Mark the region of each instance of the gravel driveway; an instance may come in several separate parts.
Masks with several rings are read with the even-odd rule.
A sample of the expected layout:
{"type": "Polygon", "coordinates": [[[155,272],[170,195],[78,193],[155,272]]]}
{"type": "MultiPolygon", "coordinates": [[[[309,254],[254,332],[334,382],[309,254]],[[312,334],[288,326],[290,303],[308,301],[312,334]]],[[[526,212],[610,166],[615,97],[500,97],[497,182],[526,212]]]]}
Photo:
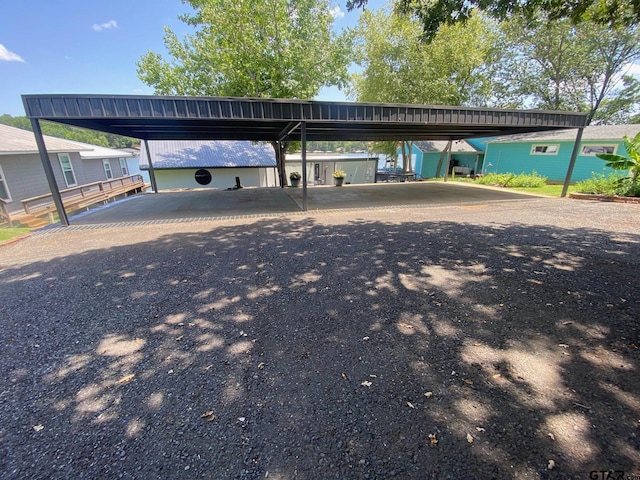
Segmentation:
{"type": "Polygon", "coordinates": [[[518,479],[593,478],[592,470],[612,470],[640,476],[640,280],[640,210],[637,206],[552,199],[540,199],[426,208],[361,210],[225,221],[151,224],[132,227],[73,227],[45,232],[0,249],[0,405],[0,475],[3,479],[188,478],[243,479],[518,479]]]}

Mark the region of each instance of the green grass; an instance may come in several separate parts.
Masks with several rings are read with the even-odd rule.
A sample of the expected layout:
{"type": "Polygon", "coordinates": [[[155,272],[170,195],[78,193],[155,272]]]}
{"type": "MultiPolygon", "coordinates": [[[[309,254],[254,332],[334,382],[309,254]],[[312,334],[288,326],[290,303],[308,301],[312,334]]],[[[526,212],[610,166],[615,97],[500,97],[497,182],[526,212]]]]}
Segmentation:
{"type": "Polygon", "coordinates": [[[4,227],[0,227],[0,242],[6,241],[19,236],[24,235],[30,232],[30,228],[20,228],[18,227],[14,228],[4,227]]]}
{"type": "MultiPolygon", "coordinates": [[[[530,193],[551,196],[560,197],[564,185],[545,185],[541,187],[513,187],[512,189],[530,193]]],[[[577,190],[574,185],[570,185],[567,194],[577,190]]]]}
{"type": "MultiPolygon", "coordinates": [[[[545,184],[538,187],[513,187],[509,185],[505,188],[536,194],[558,197],[560,197],[563,188],[563,184],[545,184]]],[[[448,181],[463,182],[481,184],[476,180],[465,177],[457,177],[455,178],[449,177],[448,181]]],[[[570,184],[567,194],[573,191],[576,191],[576,187],[570,184]]],[[[443,181],[443,178],[434,178],[427,181],[443,181]]]]}

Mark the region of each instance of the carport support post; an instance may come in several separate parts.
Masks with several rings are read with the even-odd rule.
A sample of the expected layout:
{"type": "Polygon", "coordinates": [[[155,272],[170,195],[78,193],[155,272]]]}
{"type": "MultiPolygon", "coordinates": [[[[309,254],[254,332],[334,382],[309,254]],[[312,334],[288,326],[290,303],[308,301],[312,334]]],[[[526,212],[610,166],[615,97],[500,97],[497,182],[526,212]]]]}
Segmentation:
{"type": "Polygon", "coordinates": [[[451,156],[452,141],[451,138],[448,142],[447,149],[447,159],[445,171],[444,176],[444,182],[447,182],[449,171],[450,170],[451,156]]]}
{"type": "Polygon", "coordinates": [[[301,122],[300,129],[301,127],[301,147],[302,169],[303,195],[303,211],[308,211],[307,185],[307,166],[306,149],[307,145],[306,132],[306,122],[301,122]]]}
{"type": "Polygon", "coordinates": [[[58,213],[59,219],[62,226],[69,226],[69,220],[64,206],[50,161],[39,122],[39,120],[35,118],[31,118],[31,124],[45,173],[56,209],[58,213]]]}
{"type": "Polygon", "coordinates": [[[578,130],[575,141],[565,180],[561,194],[561,197],[565,197],[567,193],[569,185],[579,150],[579,147],[583,133],[584,127],[580,127],[578,130]]]}
{"type": "Polygon", "coordinates": [[[149,167],[149,173],[152,190],[155,192],[153,193],[158,193],[158,190],[153,166],[149,149],[148,141],[145,139],[144,141],[145,149],[148,161],[149,167]]]}

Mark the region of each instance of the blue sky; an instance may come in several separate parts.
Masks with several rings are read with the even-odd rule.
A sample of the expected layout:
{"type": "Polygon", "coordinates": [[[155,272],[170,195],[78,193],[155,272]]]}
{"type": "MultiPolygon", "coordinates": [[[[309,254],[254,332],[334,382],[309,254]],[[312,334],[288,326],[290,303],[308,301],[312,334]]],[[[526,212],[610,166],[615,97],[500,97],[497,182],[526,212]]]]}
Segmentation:
{"type": "MultiPolygon", "coordinates": [[[[0,114],[25,115],[20,95],[41,93],[108,94],[153,94],[153,90],[137,78],[136,63],[149,49],[164,55],[163,26],[168,26],[180,35],[193,31],[178,19],[178,15],[190,11],[190,7],[177,0],[22,0],[3,2],[0,11],[0,114]]],[[[335,27],[339,29],[356,24],[359,12],[345,12],[345,0],[334,2],[339,8],[335,27]]],[[[343,100],[344,96],[336,88],[324,90],[318,98],[325,100],[343,100]]],[[[386,0],[369,0],[373,9],[384,4],[386,0]]]]}

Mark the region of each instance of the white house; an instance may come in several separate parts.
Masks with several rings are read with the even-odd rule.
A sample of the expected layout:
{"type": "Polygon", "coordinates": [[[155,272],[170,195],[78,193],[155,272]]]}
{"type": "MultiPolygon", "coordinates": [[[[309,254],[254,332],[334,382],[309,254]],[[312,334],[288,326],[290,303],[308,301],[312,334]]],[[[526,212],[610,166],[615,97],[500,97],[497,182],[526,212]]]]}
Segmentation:
{"type": "MultiPolygon", "coordinates": [[[[344,183],[360,184],[374,183],[379,159],[380,156],[366,153],[348,153],[344,154],[334,153],[320,153],[312,152],[307,154],[307,182],[311,185],[320,185],[333,184],[333,172],[337,170],[342,170],[348,173],[344,183]]],[[[301,154],[297,153],[295,154],[287,154],[285,160],[285,168],[287,177],[294,171],[302,173],[302,163],[301,154]]]]}

